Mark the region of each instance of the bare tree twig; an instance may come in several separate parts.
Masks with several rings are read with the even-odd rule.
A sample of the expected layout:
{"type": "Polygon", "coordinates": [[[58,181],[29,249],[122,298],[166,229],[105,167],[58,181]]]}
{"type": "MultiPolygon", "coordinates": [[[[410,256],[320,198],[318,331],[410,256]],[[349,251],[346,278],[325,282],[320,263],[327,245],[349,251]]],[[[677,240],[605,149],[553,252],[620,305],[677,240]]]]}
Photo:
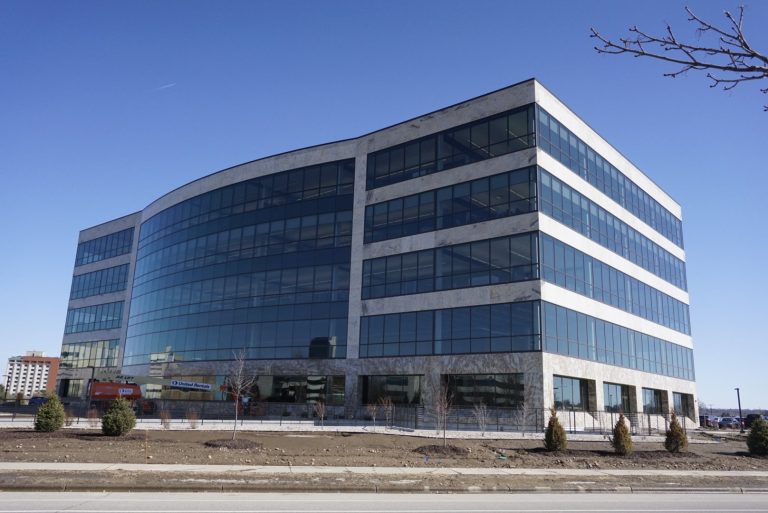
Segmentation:
{"type": "Polygon", "coordinates": [[[314,403],[313,407],[315,414],[319,417],[321,422],[321,426],[324,426],[324,419],[326,415],[327,409],[325,402],[321,400],[315,403],[314,403]]]}
{"type": "Polygon", "coordinates": [[[438,425],[438,429],[442,427],[443,435],[443,447],[447,446],[446,435],[448,420],[453,407],[453,395],[450,391],[447,383],[442,381],[438,386],[437,392],[434,398],[434,406],[438,425]]]}
{"type": "Polygon", "coordinates": [[[258,377],[248,372],[246,365],[246,354],[244,349],[237,353],[233,353],[233,360],[230,365],[229,372],[227,376],[227,386],[234,402],[235,416],[232,438],[235,441],[237,427],[238,415],[242,396],[250,391],[253,385],[256,381],[258,377]]]}
{"type": "Polygon", "coordinates": [[[373,431],[375,431],[376,427],[376,418],[379,410],[379,406],[381,406],[377,403],[375,401],[374,403],[367,404],[366,409],[368,413],[372,418],[373,420],[373,431]]]}
{"type": "Polygon", "coordinates": [[[378,402],[385,417],[386,427],[390,428],[393,426],[393,422],[394,404],[392,400],[389,396],[379,398],[378,402]]]}
{"type": "Polygon", "coordinates": [[[482,436],[484,437],[487,425],[488,419],[489,414],[487,406],[482,401],[474,404],[473,409],[473,415],[477,423],[482,436]]]}
{"type": "MultiPolygon", "coordinates": [[[[740,5],[738,17],[727,11],[723,12],[728,24],[723,28],[715,25],[698,16],[689,8],[685,8],[689,22],[693,24],[697,35],[702,38],[712,36],[715,40],[709,44],[684,42],[677,37],[671,26],[667,24],[664,35],[652,35],[635,26],[628,29],[633,36],[612,40],[591,27],[591,36],[603,44],[594,48],[599,54],[627,54],[637,57],[646,57],[674,64],[680,65],[680,69],[662,74],[674,78],[691,71],[705,71],[711,88],[721,88],[726,91],[731,90],[741,83],[759,80],[768,80],[768,54],[757,51],[749,44],[744,33],[744,7],[740,5]]],[[[768,87],[759,89],[764,94],[768,94],[768,87]]],[[[768,105],[763,108],[768,112],[768,105]]]]}

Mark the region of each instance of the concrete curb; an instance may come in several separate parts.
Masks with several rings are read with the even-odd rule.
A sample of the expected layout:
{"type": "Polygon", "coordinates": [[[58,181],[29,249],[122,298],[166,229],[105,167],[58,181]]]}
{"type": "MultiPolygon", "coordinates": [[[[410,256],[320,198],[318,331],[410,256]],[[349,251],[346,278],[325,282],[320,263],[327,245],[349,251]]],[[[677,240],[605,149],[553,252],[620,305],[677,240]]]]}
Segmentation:
{"type": "Polygon", "coordinates": [[[617,470],[607,471],[580,469],[512,469],[377,467],[259,467],[216,465],[53,464],[0,462],[0,491],[65,491],[166,492],[175,491],[200,492],[399,493],[729,493],[738,494],[751,493],[768,494],[768,472],[671,471],[659,470],[617,470]]]}
{"type": "Polygon", "coordinates": [[[283,474],[288,475],[328,475],[345,474],[389,476],[407,475],[442,476],[493,476],[606,477],[643,477],[737,478],[755,478],[768,479],[768,471],[734,471],[641,469],[587,469],[519,468],[443,467],[366,467],[306,466],[278,465],[272,466],[258,465],[216,465],[150,464],[112,463],[12,462],[0,462],[0,471],[85,472],[144,472],[157,473],[267,475],[283,474]]]}
{"type": "Polygon", "coordinates": [[[235,486],[224,484],[210,484],[197,483],[193,486],[178,486],[171,487],[155,485],[151,486],[99,485],[80,483],[68,483],[56,485],[18,483],[0,485],[0,492],[174,492],[279,493],[293,492],[300,493],[397,493],[472,494],[530,494],[541,493],[626,494],[662,493],[667,494],[768,494],[768,488],[754,487],[668,487],[596,486],[587,487],[581,486],[565,486],[561,487],[549,486],[521,487],[489,487],[471,486],[463,488],[451,487],[425,487],[418,489],[404,489],[396,486],[376,485],[365,487],[351,487],[342,489],[309,489],[303,486],[235,486]]]}

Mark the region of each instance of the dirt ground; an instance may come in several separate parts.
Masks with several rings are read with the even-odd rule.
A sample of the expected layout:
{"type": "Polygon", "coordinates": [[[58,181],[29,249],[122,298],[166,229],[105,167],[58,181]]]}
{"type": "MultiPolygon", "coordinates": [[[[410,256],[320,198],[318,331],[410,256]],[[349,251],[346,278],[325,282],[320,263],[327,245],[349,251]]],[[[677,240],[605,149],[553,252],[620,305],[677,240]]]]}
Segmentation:
{"type": "Polygon", "coordinates": [[[0,461],[197,464],[356,466],[413,467],[558,468],[704,470],[768,470],[768,457],[752,457],[748,454],[744,437],[737,434],[718,438],[718,443],[691,443],[684,454],[668,454],[661,443],[635,443],[635,452],[627,457],[615,456],[607,439],[591,442],[569,442],[567,452],[545,453],[541,439],[519,440],[495,440],[489,435],[483,440],[448,440],[449,444],[465,450],[446,451],[446,455],[423,450],[424,446],[442,444],[441,440],[376,433],[268,433],[238,432],[237,440],[255,442],[256,446],[249,449],[232,449],[206,446],[204,442],[229,438],[232,433],[203,431],[135,431],[123,438],[105,437],[98,431],[61,431],[54,433],[39,433],[29,429],[2,429],[0,433],[0,461]]]}

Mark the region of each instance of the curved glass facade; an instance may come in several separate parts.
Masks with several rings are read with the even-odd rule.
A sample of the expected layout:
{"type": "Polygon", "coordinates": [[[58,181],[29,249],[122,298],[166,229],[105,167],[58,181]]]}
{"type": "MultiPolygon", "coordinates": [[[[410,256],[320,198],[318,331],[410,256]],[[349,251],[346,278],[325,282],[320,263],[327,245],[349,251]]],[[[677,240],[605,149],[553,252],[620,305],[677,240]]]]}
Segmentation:
{"type": "Polygon", "coordinates": [[[354,160],[350,159],[273,174],[220,188],[179,203],[148,219],[141,227],[123,365],[133,365],[153,362],[231,360],[234,352],[245,349],[248,358],[261,359],[344,358],[346,353],[354,160]]]}

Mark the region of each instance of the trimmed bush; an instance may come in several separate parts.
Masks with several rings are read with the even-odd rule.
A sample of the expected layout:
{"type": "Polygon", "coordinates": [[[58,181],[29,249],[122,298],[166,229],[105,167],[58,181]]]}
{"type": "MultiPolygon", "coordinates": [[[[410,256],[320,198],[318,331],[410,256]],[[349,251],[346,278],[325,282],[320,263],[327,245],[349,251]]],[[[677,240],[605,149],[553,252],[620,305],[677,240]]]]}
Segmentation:
{"type": "Polygon", "coordinates": [[[546,450],[551,452],[556,451],[561,451],[567,449],[567,440],[565,431],[558,418],[557,413],[553,407],[550,411],[550,418],[545,432],[544,445],[546,450]]]}
{"type": "Polygon", "coordinates": [[[63,426],[65,419],[65,410],[57,395],[51,395],[47,401],[39,407],[34,424],[35,431],[48,432],[54,432],[58,430],[63,426]]]}
{"type": "Polygon", "coordinates": [[[765,419],[758,418],[752,423],[749,434],[747,438],[747,444],[750,454],[763,456],[768,455],[768,423],[765,419]]]}
{"type": "Polygon", "coordinates": [[[112,402],[107,410],[102,417],[102,431],[105,435],[112,436],[121,436],[126,434],[132,430],[135,426],[136,420],[133,410],[129,402],[123,398],[117,398],[112,402]]]}
{"type": "Polygon", "coordinates": [[[633,451],[633,444],[629,430],[627,426],[627,422],[623,414],[621,414],[613,430],[613,436],[611,440],[611,444],[616,454],[623,456],[630,455],[633,451]]]}
{"type": "Polygon", "coordinates": [[[664,443],[665,449],[671,453],[678,453],[683,451],[687,448],[688,442],[687,434],[686,434],[677,418],[676,414],[672,411],[671,416],[669,429],[666,433],[666,438],[664,443]]]}

